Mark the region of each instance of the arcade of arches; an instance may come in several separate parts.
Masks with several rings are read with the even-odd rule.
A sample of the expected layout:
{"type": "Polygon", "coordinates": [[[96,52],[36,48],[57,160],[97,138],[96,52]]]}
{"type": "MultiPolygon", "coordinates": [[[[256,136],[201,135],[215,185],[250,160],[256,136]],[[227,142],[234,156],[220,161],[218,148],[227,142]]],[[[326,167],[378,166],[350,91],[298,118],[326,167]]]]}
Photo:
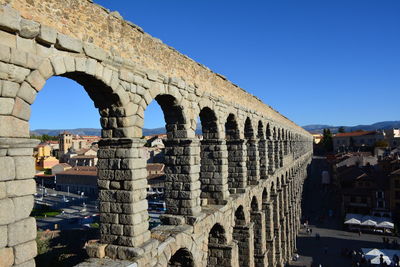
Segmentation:
{"type": "Polygon", "coordinates": [[[0,0],[0,261],[7,266],[33,266],[36,253],[36,220],[29,216],[33,206],[35,188],[32,152],[36,142],[29,138],[30,106],[48,79],[53,76],[62,76],[75,80],[85,88],[101,115],[102,139],[99,144],[98,179],[101,220],[100,229],[100,242],[87,247],[90,257],[109,257],[113,259],[137,262],[139,266],[283,266],[296,248],[296,239],[301,215],[300,202],[303,184],[312,155],[312,137],[298,126],[229,81],[145,33],[137,26],[122,19],[117,12],[111,12],[87,0],[66,1],[62,0],[0,0]],[[152,100],[157,101],[164,113],[168,139],[165,143],[166,200],[167,212],[162,218],[163,225],[148,231],[146,161],[140,150],[144,143],[142,136],[145,109],[152,100]],[[194,136],[198,117],[202,122],[203,140],[194,136]]]}

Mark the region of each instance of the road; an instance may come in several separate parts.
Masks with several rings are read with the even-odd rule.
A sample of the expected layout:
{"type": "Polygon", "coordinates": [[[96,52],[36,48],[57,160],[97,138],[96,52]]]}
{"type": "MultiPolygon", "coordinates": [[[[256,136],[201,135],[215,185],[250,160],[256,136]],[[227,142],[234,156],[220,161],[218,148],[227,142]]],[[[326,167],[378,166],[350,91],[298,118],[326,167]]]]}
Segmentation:
{"type": "MultiPolygon", "coordinates": [[[[352,266],[351,259],[341,255],[342,248],[346,248],[350,250],[358,250],[361,248],[384,248],[381,235],[366,234],[364,233],[360,234],[342,230],[343,219],[339,212],[339,202],[335,188],[329,187],[324,189],[321,183],[321,172],[328,169],[327,161],[323,158],[319,157],[313,159],[309,177],[305,180],[302,207],[303,213],[303,217],[308,219],[310,228],[312,229],[312,234],[307,234],[303,228],[297,239],[297,247],[300,258],[298,262],[291,262],[289,266],[299,266],[312,267],[321,265],[323,267],[352,266]],[[318,232],[320,238],[318,241],[315,236],[318,232]],[[331,217],[329,215],[329,209],[333,213],[331,217]]],[[[389,237],[392,241],[395,238],[389,237]]]]}
{"type": "Polygon", "coordinates": [[[42,195],[41,188],[37,188],[37,193],[35,197],[35,203],[40,204],[45,204],[50,206],[54,209],[59,209],[64,210],[64,214],[60,214],[54,217],[40,218],[36,218],[37,227],[43,230],[48,229],[53,230],[56,223],[59,229],[65,230],[70,229],[82,228],[82,224],[79,222],[79,218],[92,215],[98,213],[98,210],[96,200],[87,197],[65,192],[57,191],[51,189],[47,189],[47,194],[42,200],[41,195],[42,195]],[[68,202],[67,202],[63,199],[68,199],[68,202]]]}

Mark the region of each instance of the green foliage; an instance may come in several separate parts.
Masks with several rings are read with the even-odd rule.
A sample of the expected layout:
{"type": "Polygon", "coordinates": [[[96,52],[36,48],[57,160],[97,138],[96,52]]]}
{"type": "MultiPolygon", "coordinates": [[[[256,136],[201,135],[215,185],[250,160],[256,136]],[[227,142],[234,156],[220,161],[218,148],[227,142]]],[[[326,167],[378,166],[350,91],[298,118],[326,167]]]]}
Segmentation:
{"type": "Polygon", "coordinates": [[[45,134],[44,134],[40,136],[35,135],[31,135],[30,138],[33,139],[37,139],[41,141],[41,142],[54,141],[58,141],[58,137],[56,136],[52,136],[45,134]]]}
{"type": "Polygon", "coordinates": [[[61,210],[53,209],[50,207],[44,205],[38,208],[34,208],[32,211],[30,216],[32,216],[36,218],[53,217],[59,215],[61,212],[61,210]]]}
{"type": "Polygon", "coordinates": [[[92,228],[99,228],[99,223],[91,223],[90,226],[92,228]]]}
{"type": "Polygon", "coordinates": [[[338,133],[345,133],[345,129],[342,125],[340,128],[339,126],[338,133]]]}
{"type": "Polygon", "coordinates": [[[39,232],[38,235],[36,239],[38,255],[40,255],[46,253],[50,250],[50,246],[49,243],[50,243],[49,239],[44,237],[39,237],[41,236],[39,232]]]}
{"type": "Polygon", "coordinates": [[[52,174],[52,170],[50,168],[46,168],[45,170],[44,168],[44,174],[47,175],[51,175],[52,174]]]}

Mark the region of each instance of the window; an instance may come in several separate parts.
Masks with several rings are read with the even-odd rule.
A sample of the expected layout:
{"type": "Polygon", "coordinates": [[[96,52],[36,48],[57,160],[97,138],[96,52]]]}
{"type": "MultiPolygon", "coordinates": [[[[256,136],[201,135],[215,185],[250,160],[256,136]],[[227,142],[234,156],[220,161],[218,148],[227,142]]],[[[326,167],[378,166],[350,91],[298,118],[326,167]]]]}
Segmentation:
{"type": "Polygon", "coordinates": [[[381,191],[377,191],[376,193],[376,197],[379,199],[384,198],[384,192],[381,191]]]}
{"type": "Polygon", "coordinates": [[[384,202],[385,201],[379,200],[377,202],[377,208],[384,208],[385,207],[384,202]]]}
{"type": "Polygon", "coordinates": [[[355,203],[356,202],[356,198],[354,197],[350,197],[350,202],[355,203]]]}
{"type": "Polygon", "coordinates": [[[395,191],[395,199],[400,199],[400,191],[395,191]]]}

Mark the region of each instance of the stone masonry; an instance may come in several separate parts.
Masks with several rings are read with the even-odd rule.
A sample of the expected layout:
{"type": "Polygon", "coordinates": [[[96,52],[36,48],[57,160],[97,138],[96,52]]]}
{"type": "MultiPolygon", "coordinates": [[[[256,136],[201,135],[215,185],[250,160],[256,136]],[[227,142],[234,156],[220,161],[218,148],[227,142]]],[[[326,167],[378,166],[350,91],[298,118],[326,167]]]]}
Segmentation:
{"type": "MultiPolygon", "coordinates": [[[[33,149],[38,143],[29,138],[30,107],[48,79],[54,76],[61,76],[75,81],[82,85],[99,111],[102,130],[102,139],[99,144],[98,178],[100,209],[100,241],[86,248],[91,257],[108,257],[124,265],[133,262],[143,266],[284,266],[296,248],[295,238],[299,229],[301,213],[300,206],[302,187],[312,155],[312,137],[304,130],[219,74],[215,73],[146,33],[138,26],[122,19],[118,12],[112,12],[88,0],[0,0],[0,266],[35,266],[34,258],[37,254],[35,219],[29,216],[33,207],[35,191],[33,149]],[[142,137],[145,110],[151,101],[156,101],[162,108],[166,122],[167,138],[165,145],[166,200],[167,212],[162,218],[163,225],[148,231],[146,158],[141,149],[144,144],[142,137]],[[200,141],[194,136],[199,116],[201,121],[204,139],[200,141]]],[[[89,265],[101,264],[102,259],[91,259],[89,265]]]]}

